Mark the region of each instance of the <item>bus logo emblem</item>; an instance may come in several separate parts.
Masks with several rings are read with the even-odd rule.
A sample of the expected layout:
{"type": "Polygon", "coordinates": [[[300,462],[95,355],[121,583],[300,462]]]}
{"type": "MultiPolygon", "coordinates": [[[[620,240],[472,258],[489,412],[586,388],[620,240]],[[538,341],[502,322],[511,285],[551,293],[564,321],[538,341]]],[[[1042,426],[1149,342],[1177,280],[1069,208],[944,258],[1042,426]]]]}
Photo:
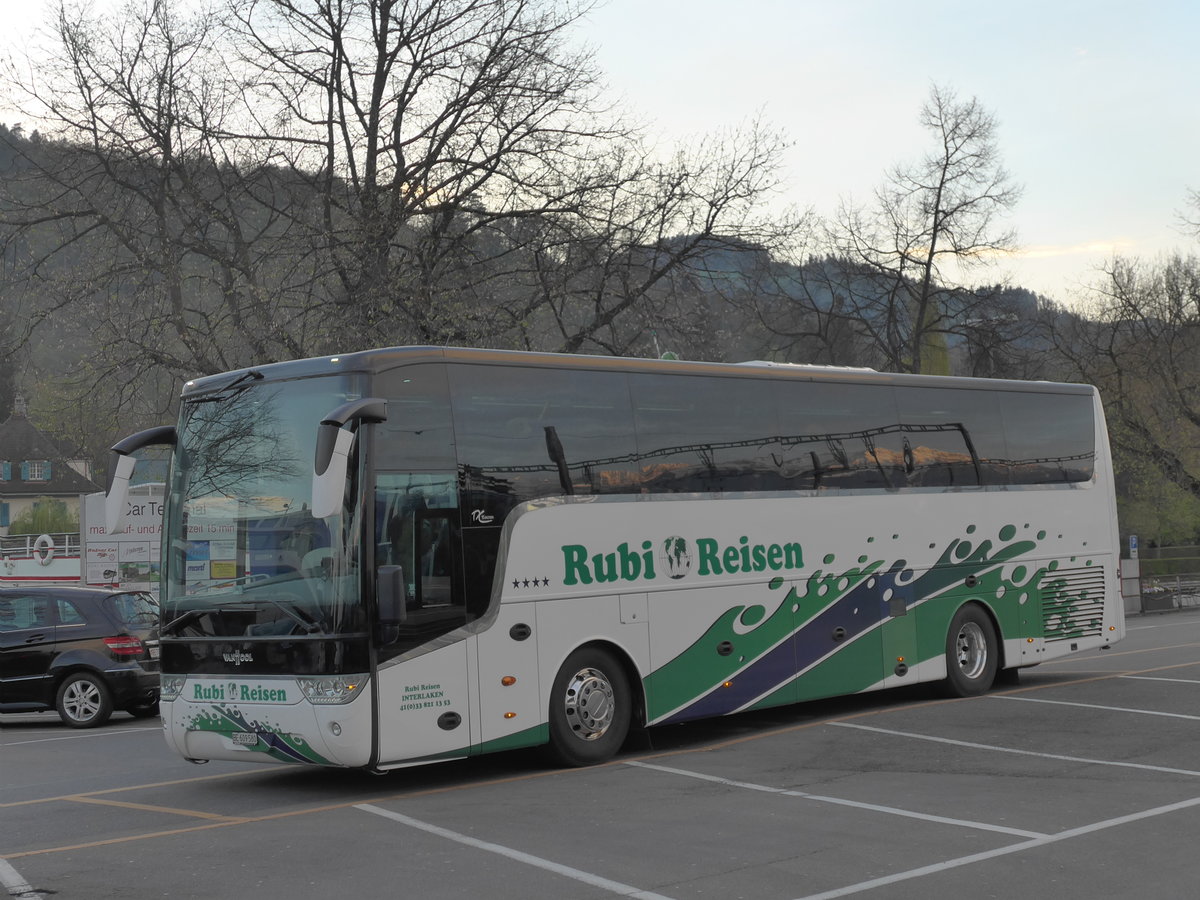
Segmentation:
{"type": "Polygon", "coordinates": [[[472,521],[484,525],[492,523],[494,520],[494,516],[489,515],[480,509],[472,510],[471,517],[472,521]]]}
{"type": "Polygon", "coordinates": [[[660,557],[664,569],[671,579],[680,579],[686,576],[692,567],[692,556],[686,540],[678,536],[671,536],[663,541],[660,557]]]}

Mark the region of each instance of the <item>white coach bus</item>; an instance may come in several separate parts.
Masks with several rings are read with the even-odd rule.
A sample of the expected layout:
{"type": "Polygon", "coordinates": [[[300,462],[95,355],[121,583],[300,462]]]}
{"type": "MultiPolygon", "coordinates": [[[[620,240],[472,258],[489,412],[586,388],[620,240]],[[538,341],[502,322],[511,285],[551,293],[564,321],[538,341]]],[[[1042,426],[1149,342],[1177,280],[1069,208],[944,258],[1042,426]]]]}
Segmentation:
{"type": "Polygon", "coordinates": [[[913,376],[760,363],[736,365],[409,347],[266,365],[187,383],[178,424],[135,434],[115,446],[110,516],[115,521],[137,448],[155,443],[175,446],[166,504],[161,608],[162,710],[168,742],[186,759],[286,761],[377,770],[543,743],[567,765],[595,764],[617,753],[630,729],[929,681],[961,697],[986,691],[1000,674],[1124,637],[1111,461],[1100,401],[1094,388],[1078,385],[913,376]]]}

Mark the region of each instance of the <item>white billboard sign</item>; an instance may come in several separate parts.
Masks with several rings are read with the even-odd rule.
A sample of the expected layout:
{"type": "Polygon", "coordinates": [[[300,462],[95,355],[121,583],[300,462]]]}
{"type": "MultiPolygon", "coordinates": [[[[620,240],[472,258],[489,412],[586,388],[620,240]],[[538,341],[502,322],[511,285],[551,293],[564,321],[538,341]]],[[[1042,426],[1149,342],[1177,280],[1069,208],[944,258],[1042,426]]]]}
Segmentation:
{"type": "Polygon", "coordinates": [[[88,585],[150,591],[157,594],[159,586],[164,487],[161,483],[130,486],[124,528],[115,534],[108,534],[105,525],[104,493],[87,494],[82,505],[81,532],[83,543],[83,582],[88,585]]]}

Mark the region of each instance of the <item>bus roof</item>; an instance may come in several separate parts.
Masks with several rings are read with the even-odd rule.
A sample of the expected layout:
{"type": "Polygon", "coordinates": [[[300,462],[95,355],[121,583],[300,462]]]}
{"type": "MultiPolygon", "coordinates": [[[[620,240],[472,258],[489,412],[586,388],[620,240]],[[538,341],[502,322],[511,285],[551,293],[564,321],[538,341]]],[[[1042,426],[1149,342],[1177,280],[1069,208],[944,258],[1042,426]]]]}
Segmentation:
{"type": "Polygon", "coordinates": [[[415,363],[454,363],[476,365],[537,367],[565,369],[737,377],[889,384],[899,386],[932,386],[982,390],[1006,390],[1058,393],[1092,393],[1093,387],[1081,384],[949,376],[916,375],[878,372],[873,369],[780,363],[758,360],[738,364],[692,361],[427,346],[407,346],[376,349],[267,364],[187,381],[182,392],[184,397],[223,389],[250,379],[284,380],[346,372],[376,373],[415,363]]]}

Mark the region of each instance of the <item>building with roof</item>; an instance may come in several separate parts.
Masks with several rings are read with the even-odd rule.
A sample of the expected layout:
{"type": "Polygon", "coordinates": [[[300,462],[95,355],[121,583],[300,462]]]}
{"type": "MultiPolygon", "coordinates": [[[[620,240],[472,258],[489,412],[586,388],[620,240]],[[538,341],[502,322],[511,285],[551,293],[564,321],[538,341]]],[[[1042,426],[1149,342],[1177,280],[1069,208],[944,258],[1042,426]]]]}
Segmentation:
{"type": "Polygon", "coordinates": [[[103,489],[92,478],[91,462],[59,441],[43,433],[28,419],[24,402],[18,397],[12,415],[0,425],[0,535],[7,535],[10,523],[44,497],[61,500],[71,512],[78,516],[80,496],[103,489]]]}

